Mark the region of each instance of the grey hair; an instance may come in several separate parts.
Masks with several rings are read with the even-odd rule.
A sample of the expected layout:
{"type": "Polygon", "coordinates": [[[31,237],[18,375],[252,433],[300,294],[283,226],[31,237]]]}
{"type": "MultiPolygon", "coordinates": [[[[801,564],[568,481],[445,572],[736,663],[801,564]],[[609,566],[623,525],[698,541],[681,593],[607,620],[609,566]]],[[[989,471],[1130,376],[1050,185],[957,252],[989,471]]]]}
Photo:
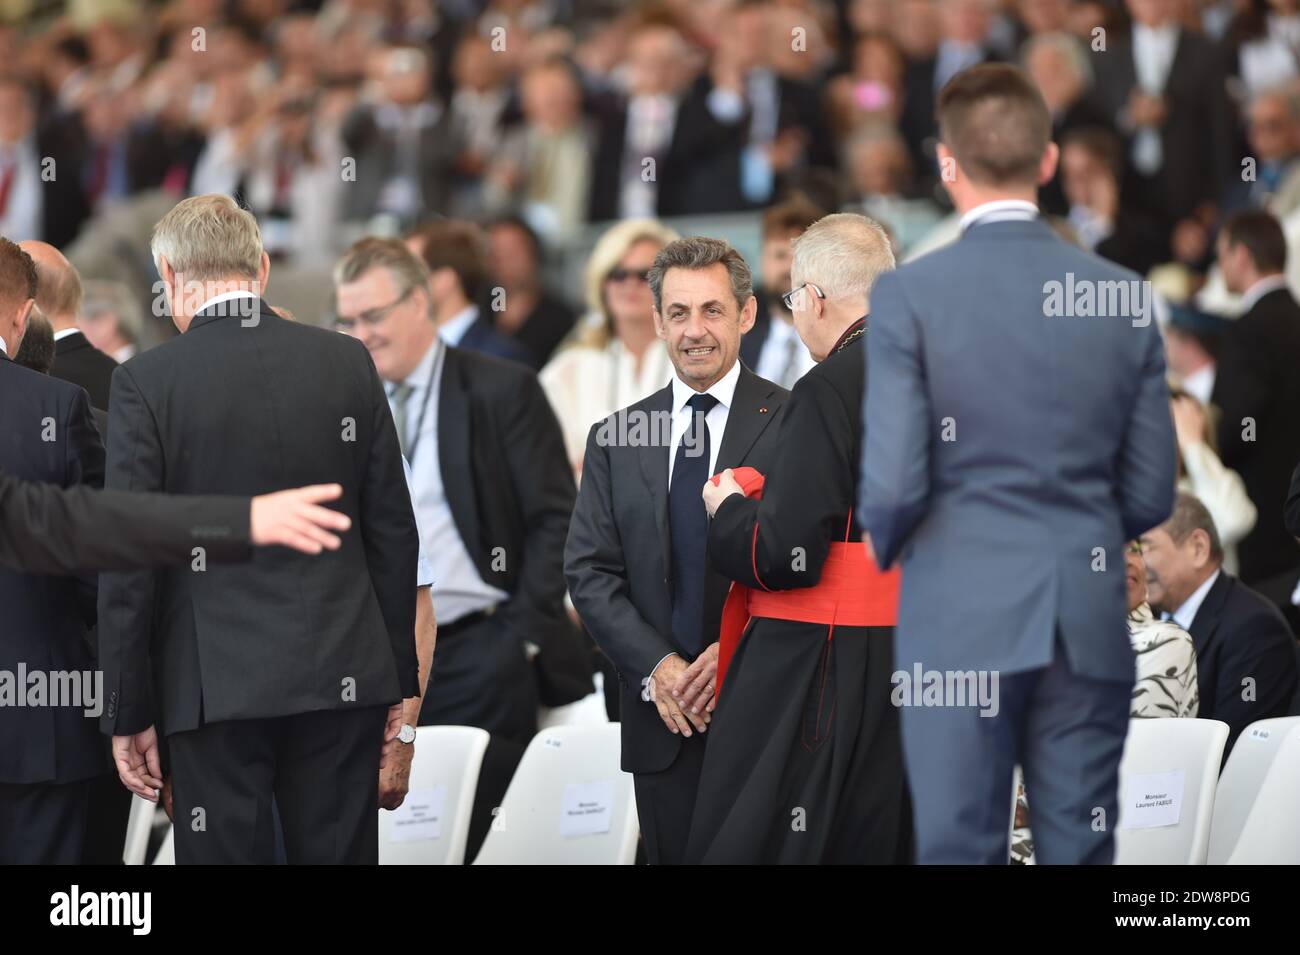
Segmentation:
{"type": "Polygon", "coordinates": [[[791,280],[796,287],[806,282],[814,284],[830,299],[862,296],[866,300],[878,276],[895,268],[895,259],[888,235],[879,223],[865,216],[853,213],[837,213],[821,218],[793,241],[793,256],[791,266],[791,280]]]}
{"type": "Polygon", "coordinates": [[[366,237],[354,243],[337,262],[333,271],[333,279],[336,286],[352,283],[376,268],[386,269],[398,287],[399,295],[404,296],[417,288],[427,288],[430,277],[429,270],[421,257],[410,251],[402,240],[393,238],[366,237]]]}
{"type": "Polygon", "coordinates": [[[702,270],[717,264],[724,265],[728,273],[733,294],[739,309],[743,309],[753,294],[752,272],[742,255],[724,240],[701,236],[693,236],[672,241],[657,254],[648,277],[656,312],[662,312],[661,296],[664,277],[670,269],[702,270]]]}
{"type": "Polygon", "coordinates": [[[1213,519],[1205,505],[1194,495],[1181,491],[1176,497],[1172,513],[1162,526],[1176,545],[1182,545],[1193,531],[1200,530],[1205,532],[1208,538],[1211,557],[1218,563],[1222,563],[1224,554],[1220,538],[1213,519]]]}
{"type": "Polygon", "coordinates": [[[1021,63],[1027,66],[1032,55],[1040,50],[1049,50],[1061,54],[1084,88],[1088,89],[1093,85],[1094,73],[1088,56],[1083,45],[1076,37],[1064,32],[1051,32],[1035,35],[1025,42],[1021,51],[1021,63]]]}
{"type": "Polygon", "coordinates": [[[263,249],[262,240],[256,218],[227,195],[207,194],[184,199],[166,213],[153,229],[150,246],[155,265],[161,274],[161,260],[165,258],[173,270],[191,281],[218,280],[234,275],[255,279],[260,271],[263,249]]]}

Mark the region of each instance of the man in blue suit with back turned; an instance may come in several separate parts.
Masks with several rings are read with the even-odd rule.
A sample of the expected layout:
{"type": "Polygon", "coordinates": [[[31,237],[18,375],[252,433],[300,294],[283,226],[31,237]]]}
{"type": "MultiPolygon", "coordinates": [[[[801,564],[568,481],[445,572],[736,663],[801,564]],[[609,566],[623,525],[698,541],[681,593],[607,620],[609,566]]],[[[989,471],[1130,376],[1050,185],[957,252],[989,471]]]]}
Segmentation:
{"type": "Polygon", "coordinates": [[[1150,291],[1136,275],[1058,239],[1036,208],[1036,186],[1052,179],[1058,156],[1047,107],[1027,76],[1010,65],[982,65],[956,75],[939,94],[940,160],[944,183],[963,219],[960,241],[882,276],[873,290],[860,511],[882,568],[901,561],[903,575],[896,640],[895,703],[902,705],[903,740],[921,863],[1007,863],[1013,767],[1024,769],[1038,859],[1044,863],[1110,863],[1117,820],[1117,780],[1136,668],[1126,631],[1125,545],[1169,515],[1174,497],[1175,450],[1160,338],[1152,317],[1150,291]],[[955,692],[974,678],[995,689],[991,706],[955,692]],[[941,701],[921,690],[938,677],[948,689],[941,701]]]}

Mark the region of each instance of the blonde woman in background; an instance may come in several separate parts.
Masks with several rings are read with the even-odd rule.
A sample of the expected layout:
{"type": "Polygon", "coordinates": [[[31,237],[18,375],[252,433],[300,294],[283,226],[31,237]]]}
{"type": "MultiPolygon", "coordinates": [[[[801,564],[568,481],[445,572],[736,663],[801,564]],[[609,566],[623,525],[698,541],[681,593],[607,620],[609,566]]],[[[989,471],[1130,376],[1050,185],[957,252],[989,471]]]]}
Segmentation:
{"type": "Polygon", "coordinates": [[[1171,393],[1171,410],[1174,422],[1179,452],[1179,468],[1178,489],[1196,496],[1205,505],[1218,531],[1224,553],[1224,569],[1234,575],[1237,571],[1236,544],[1254,529],[1257,518],[1257,509],[1248,496],[1242,479],[1237,472],[1226,467],[1219,458],[1213,443],[1215,434],[1204,406],[1188,393],[1174,388],[1171,393]]]}
{"type": "Polygon", "coordinates": [[[580,474],[589,428],[616,410],[629,405],[663,387],[672,377],[672,366],[655,333],[652,296],[646,276],[659,250],[679,236],[662,224],[652,219],[632,219],[615,224],[599,238],[588,262],[585,285],[589,314],[582,320],[569,345],[563,346],[540,373],[540,382],[560,422],[569,458],[576,474],[580,474]]]}

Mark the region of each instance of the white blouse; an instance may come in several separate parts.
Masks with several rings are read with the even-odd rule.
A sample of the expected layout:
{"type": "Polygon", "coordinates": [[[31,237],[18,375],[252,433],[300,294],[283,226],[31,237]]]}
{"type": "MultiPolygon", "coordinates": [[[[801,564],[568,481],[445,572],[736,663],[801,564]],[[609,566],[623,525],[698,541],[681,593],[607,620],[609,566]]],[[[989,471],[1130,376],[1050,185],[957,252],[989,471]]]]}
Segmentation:
{"type": "Polygon", "coordinates": [[[615,338],[604,348],[575,345],[560,350],[540,372],[539,379],[560,423],[568,455],[575,472],[580,474],[590,427],[615,411],[637,402],[668,384],[674,374],[666,349],[661,343],[653,343],[644,354],[639,371],[634,356],[615,338]]]}

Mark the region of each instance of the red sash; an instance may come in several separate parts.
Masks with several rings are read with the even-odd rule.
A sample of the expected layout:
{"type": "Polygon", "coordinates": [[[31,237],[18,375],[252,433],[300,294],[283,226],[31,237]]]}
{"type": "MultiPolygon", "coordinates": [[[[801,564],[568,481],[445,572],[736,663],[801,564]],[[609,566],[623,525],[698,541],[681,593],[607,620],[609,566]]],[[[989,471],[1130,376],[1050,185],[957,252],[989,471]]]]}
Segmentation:
{"type": "MultiPolygon", "coordinates": [[[[724,606],[720,631],[718,668],[715,681],[716,692],[720,692],[727,669],[751,618],[759,617],[828,625],[827,640],[833,639],[835,625],[864,627],[896,625],[901,570],[881,572],[869,554],[865,542],[848,542],[849,529],[846,525],[845,541],[832,543],[819,580],[815,586],[784,591],[756,590],[733,581],[724,606]]],[[[761,499],[765,477],[751,468],[738,468],[733,472],[746,497],[761,499]]],[[[756,525],[751,549],[756,546],[758,529],[756,525]]],[[[710,479],[717,485],[719,475],[710,479]]]]}

